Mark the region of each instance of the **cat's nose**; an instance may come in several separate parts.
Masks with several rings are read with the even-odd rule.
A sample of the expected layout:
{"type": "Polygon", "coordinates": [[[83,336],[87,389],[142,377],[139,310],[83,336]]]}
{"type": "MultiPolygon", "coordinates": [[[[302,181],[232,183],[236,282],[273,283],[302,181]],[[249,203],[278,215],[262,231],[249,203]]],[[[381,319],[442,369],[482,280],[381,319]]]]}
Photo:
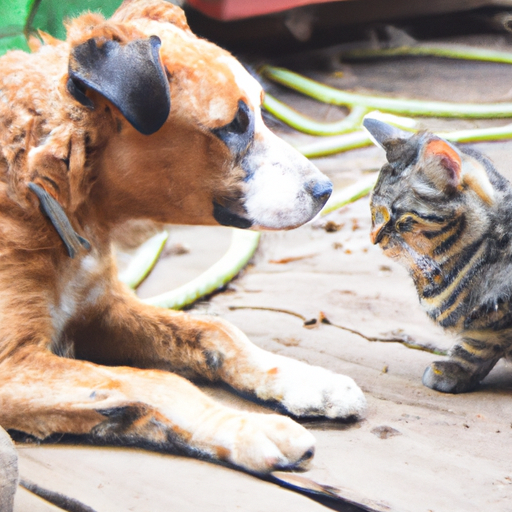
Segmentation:
{"type": "Polygon", "coordinates": [[[372,207],[372,229],[370,235],[371,242],[374,244],[377,244],[381,241],[384,234],[384,229],[388,224],[391,218],[390,212],[386,207],[382,206],[372,207]]]}

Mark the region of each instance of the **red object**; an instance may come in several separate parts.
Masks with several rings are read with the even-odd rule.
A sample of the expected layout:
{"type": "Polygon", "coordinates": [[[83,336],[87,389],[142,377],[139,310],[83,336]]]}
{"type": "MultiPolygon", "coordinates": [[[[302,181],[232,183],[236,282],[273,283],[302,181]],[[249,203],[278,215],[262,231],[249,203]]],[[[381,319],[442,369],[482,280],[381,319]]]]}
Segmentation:
{"type": "Polygon", "coordinates": [[[240,19],[269,14],[307,5],[311,4],[326,3],[333,0],[187,0],[188,4],[199,11],[213,18],[224,21],[240,19]]]}

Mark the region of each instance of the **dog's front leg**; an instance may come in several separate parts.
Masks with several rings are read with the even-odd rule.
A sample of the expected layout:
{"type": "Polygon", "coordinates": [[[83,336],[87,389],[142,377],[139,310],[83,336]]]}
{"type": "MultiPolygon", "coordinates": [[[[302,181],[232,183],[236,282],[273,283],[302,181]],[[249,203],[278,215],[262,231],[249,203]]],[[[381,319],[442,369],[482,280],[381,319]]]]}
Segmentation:
{"type": "Polygon", "coordinates": [[[297,417],[325,417],[333,419],[358,419],[364,415],[366,408],[366,401],[362,392],[350,377],[334,373],[324,368],[314,366],[286,357],[263,350],[252,343],[242,331],[225,320],[215,317],[191,317],[188,321],[194,321],[199,329],[205,333],[201,338],[201,353],[206,355],[204,362],[207,372],[241,392],[278,406],[282,410],[297,417]]]}
{"type": "Polygon", "coordinates": [[[167,369],[191,377],[205,378],[211,381],[223,381],[242,393],[276,404],[285,411],[297,417],[322,416],[335,419],[359,418],[364,415],[366,404],[363,394],[351,378],[265,351],[251,343],[240,330],[222,319],[163,310],[142,304],[135,298],[119,290],[113,299],[108,301],[107,311],[93,327],[71,335],[77,342],[77,356],[106,364],[130,364],[141,367],[167,369]]]}
{"type": "Polygon", "coordinates": [[[0,365],[0,424],[7,429],[14,429],[31,434],[41,439],[57,433],[88,434],[97,442],[141,446],[166,451],[180,451],[195,456],[228,462],[252,472],[264,473],[277,468],[294,468],[306,464],[314,452],[314,438],[308,431],[288,418],[272,414],[259,414],[233,410],[215,402],[184,378],[164,371],[101,366],[86,362],[62,358],[40,349],[31,347],[20,350],[0,365]]]}

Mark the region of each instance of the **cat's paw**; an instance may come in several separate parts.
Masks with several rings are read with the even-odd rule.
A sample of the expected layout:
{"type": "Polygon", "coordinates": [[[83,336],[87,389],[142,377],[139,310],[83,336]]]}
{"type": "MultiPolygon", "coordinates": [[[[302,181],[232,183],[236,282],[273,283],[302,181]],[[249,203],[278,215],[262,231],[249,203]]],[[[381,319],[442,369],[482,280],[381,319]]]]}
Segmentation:
{"type": "Polygon", "coordinates": [[[281,364],[277,369],[272,383],[273,393],[280,405],[289,413],[297,417],[325,417],[331,419],[360,419],[364,417],[367,405],[363,392],[350,377],[334,373],[324,368],[312,366],[293,360],[287,360],[285,364],[281,364]]]}
{"type": "Polygon", "coordinates": [[[473,390],[478,385],[479,381],[474,375],[465,369],[459,364],[453,361],[438,361],[432,363],[425,371],[422,380],[423,384],[428,387],[437,391],[454,394],[467,392],[473,390]]]}

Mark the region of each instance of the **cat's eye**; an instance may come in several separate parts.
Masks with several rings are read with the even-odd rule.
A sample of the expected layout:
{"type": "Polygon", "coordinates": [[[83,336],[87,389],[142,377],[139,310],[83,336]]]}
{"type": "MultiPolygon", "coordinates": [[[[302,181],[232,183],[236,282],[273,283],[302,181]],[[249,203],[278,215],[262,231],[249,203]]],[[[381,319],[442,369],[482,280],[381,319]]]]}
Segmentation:
{"type": "Polygon", "coordinates": [[[387,209],[383,207],[378,207],[374,209],[373,214],[373,220],[374,224],[378,225],[382,225],[387,223],[390,219],[390,217],[389,213],[387,209]]]}
{"type": "Polygon", "coordinates": [[[384,205],[372,206],[372,229],[370,234],[370,238],[373,244],[379,243],[382,238],[385,229],[389,222],[391,218],[389,211],[384,205]]]}

